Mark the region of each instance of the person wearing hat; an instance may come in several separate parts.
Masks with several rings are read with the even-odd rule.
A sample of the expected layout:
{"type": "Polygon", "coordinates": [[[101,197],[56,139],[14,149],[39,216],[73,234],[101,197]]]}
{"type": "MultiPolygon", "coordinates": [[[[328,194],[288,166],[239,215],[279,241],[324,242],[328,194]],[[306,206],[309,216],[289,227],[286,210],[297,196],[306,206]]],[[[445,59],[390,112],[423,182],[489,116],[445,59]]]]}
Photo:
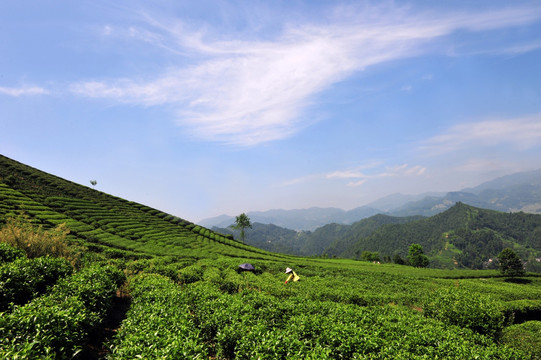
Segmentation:
{"type": "Polygon", "coordinates": [[[285,284],[286,284],[291,280],[295,282],[299,280],[300,278],[291,268],[287,267],[285,272],[286,274],[290,274],[288,278],[286,279],[285,284]]]}

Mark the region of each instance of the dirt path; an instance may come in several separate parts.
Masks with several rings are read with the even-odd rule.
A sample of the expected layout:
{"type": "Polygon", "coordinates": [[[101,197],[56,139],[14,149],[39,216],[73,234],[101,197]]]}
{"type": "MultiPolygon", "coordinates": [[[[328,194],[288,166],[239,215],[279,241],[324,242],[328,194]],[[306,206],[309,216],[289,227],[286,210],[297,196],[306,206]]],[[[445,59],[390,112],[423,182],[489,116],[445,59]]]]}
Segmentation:
{"type": "Polygon", "coordinates": [[[117,293],[117,295],[113,300],[113,304],[111,309],[107,315],[101,328],[91,334],[88,342],[83,349],[74,359],[79,360],[95,360],[104,359],[109,352],[109,349],[105,346],[114,336],[118,330],[122,321],[123,321],[130,306],[130,297],[123,294],[117,293]]]}

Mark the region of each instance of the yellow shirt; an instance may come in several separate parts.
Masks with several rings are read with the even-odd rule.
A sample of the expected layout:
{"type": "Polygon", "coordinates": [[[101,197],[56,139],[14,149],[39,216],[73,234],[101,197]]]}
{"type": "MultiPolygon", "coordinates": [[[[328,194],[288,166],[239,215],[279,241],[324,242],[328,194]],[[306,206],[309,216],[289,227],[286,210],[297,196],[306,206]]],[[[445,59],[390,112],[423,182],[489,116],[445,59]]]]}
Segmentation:
{"type": "Polygon", "coordinates": [[[287,279],[286,282],[286,283],[289,282],[292,278],[294,282],[298,281],[300,278],[293,270],[287,279]]]}

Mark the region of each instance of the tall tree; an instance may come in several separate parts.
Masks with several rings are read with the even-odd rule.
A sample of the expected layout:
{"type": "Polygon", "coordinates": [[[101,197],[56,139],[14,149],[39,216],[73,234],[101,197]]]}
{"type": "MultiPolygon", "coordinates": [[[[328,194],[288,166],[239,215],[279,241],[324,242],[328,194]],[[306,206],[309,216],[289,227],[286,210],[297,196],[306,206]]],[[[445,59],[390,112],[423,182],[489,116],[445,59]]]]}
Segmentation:
{"type": "Polygon", "coordinates": [[[248,216],[244,213],[243,213],[238,216],[236,216],[236,219],[235,224],[231,225],[231,228],[235,229],[240,230],[240,236],[243,243],[244,243],[245,235],[245,228],[252,228],[252,225],[248,216]]]}
{"type": "Polygon", "coordinates": [[[521,260],[514,250],[508,248],[504,248],[498,256],[499,263],[499,267],[502,274],[507,275],[512,277],[524,275],[525,271],[521,260]]]}
{"type": "Polygon", "coordinates": [[[408,260],[411,266],[418,267],[426,267],[429,265],[429,261],[428,257],[424,254],[422,246],[418,244],[412,244],[409,248],[408,256],[408,260]]]}

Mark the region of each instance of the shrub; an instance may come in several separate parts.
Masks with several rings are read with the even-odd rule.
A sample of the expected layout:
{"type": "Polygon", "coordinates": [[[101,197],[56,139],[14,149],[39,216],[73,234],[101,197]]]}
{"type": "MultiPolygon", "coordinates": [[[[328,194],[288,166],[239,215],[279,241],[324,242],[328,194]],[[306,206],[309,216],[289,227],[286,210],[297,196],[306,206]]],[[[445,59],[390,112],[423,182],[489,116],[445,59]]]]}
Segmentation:
{"type": "Polygon", "coordinates": [[[541,321],[529,321],[524,323],[510,326],[504,329],[500,342],[513,348],[521,350],[529,355],[531,359],[539,359],[541,352],[541,321]]]}
{"type": "Polygon", "coordinates": [[[361,254],[361,260],[366,261],[375,262],[379,262],[380,260],[380,256],[379,252],[377,252],[363,251],[361,254]]]}
{"type": "Polygon", "coordinates": [[[78,273],[71,277],[60,280],[57,286],[53,289],[53,293],[61,297],[66,296],[76,295],[84,302],[85,306],[93,312],[103,316],[105,312],[110,306],[117,289],[124,283],[126,279],[124,273],[113,266],[96,263],[82,270],[78,273]]]}
{"type": "Polygon", "coordinates": [[[503,328],[504,324],[504,314],[496,301],[490,297],[481,295],[474,296],[469,292],[457,287],[439,289],[428,295],[424,305],[424,314],[429,317],[436,319],[450,325],[455,325],[473,330],[479,333],[493,337],[497,337],[503,328]]]}
{"type": "Polygon", "coordinates": [[[24,304],[33,298],[44,293],[61,278],[70,275],[73,269],[70,263],[66,260],[47,257],[32,259],[21,258],[0,267],[0,310],[6,310],[10,303],[17,305],[24,304]]]}
{"type": "Polygon", "coordinates": [[[411,266],[418,267],[426,267],[429,265],[429,261],[428,257],[424,254],[422,247],[418,244],[411,244],[409,248],[408,255],[408,261],[411,266]]]}
{"type": "Polygon", "coordinates": [[[23,306],[15,307],[12,313],[0,317],[0,358],[71,358],[92,329],[96,327],[101,321],[111,305],[112,299],[118,287],[125,279],[123,273],[111,266],[103,266],[95,264],[57,283],[49,294],[38,298],[23,306]]]}
{"type": "Polygon", "coordinates": [[[195,265],[191,265],[184,268],[180,270],[178,275],[179,279],[178,279],[181,283],[186,284],[195,282],[201,280],[203,276],[203,269],[199,266],[195,265]]]}
{"type": "Polygon", "coordinates": [[[14,247],[6,243],[0,242],[0,263],[9,262],[11,262],[19,258],[25,257],[26,256],[24,251],[20,249],[14,247]]]}
{"type": "Polygon", "coordinates": [[[393,263],[400,265],[405,265],[406,263],[406,262],[399,254],[395,254],[392,259],[393,263]]]}
{"type": "Polygon", "coordinates": [[[60,302],[55,297],[40,297],[23,307],[16,307],[13,312],[7,316],[0,318],[0,332],[4,340],[0,340],[0,358],[15,358],[23,353],[27,353],[25,358],[40,358],[44,355],[48,355],[52,358],[63,358],[70,357],[76,350],[77,345],[82,343],[85,336],[85,330],[91,322],[91,314],[80,299],[76,296],[65,297],[60,302]]]}
{"type": "Polygon", "coordinates": [[[190,313],[188,308],[179,301],[183,295],[180,287],[167,278],[154,274],[142,274],[133,278],[129,286],[132,297],[132,303],[126,318],[122,323],[121,330],[116,337],[111,347],[113,359],[132,359],[136,358],[155,359],[183,359],[208,358],[205,345],[200,339],[200,331],[193,323],[193,317],[190,313]]]}
{"type": "Polygon", "coordinates": [[[14,247],[24,250],[28,258],[34,258],[48,255],[56,257],[63,257],[75,261],[75,256],[68,247],[66,236],[69,234],[69,230],[63,223],[50,230],[46,230],[40,225],[33,224],[30,220],[28,216],[20,215],[21,216],[8,218],[5,225],[0,231],[0,240],[14,247]]]}

